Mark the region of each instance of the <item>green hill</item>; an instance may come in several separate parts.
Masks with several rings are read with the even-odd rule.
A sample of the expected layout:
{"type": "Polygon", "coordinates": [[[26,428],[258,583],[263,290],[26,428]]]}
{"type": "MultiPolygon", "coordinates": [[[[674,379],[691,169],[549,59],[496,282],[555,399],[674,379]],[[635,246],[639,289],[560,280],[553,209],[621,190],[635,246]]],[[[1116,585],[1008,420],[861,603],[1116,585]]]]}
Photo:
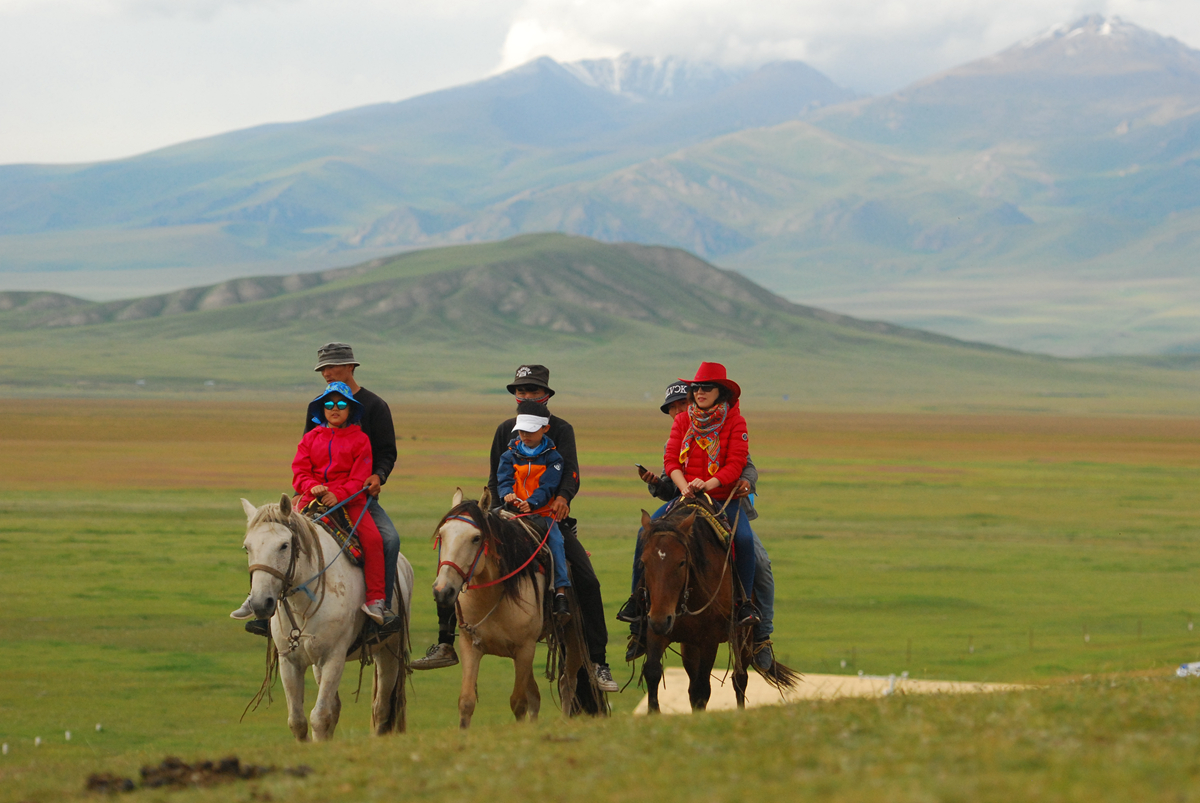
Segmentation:
{"type": "Polygon", "coordinates": [[[538,361],[550,365],[565,399],[641,403],[657,397],[666,381],[693,370],[701,359],[725,361],[759,406],[974,409],[1192,410],[1196,379],[1191,371],[1057,360],[994,348],[792,304],[745,279],[676,249],[599,242],[565,235],[529,235],[503,242],[412,252],[337,271],[242,280],[160,296],[101,304],[63,301],[49,310],[29,303],[0,313],[0,354],[4,354],[3,392],[10,395],[252,392],[255,396],[312,392],[311,359],[317,345],[334,339],[352,342],[364,364],[364,382],[393,393],[466,401],[474,394],[501,392],[516,363],[538,361]]]}

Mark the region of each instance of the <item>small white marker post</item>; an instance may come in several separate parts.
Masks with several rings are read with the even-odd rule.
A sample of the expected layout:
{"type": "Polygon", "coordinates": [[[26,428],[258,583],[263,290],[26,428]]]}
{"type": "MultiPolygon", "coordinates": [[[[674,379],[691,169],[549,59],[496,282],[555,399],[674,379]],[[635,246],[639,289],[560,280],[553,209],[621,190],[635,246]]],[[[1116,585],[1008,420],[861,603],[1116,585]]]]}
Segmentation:
{"type": "Polygon", "coordinates": [[[40,737],[35,737],[34,744],[35,747],[39,747],[41,745],[42,741],[41,737],[39,736],[40,737]]]}
{"type": "Polygon", "coordinates": [[[68,729],[66,732],[65,730],[65,741],[71,741],[71,733],[68,729]]]}
{"type": "Polygon", "coordinates": [[[9,747],[8,743],[3,743],[0,747],[0,754],[7,755],[9,751],[9,747]]]}
{"type": "Polygon", "coordinates": [[[95,726],[95,731],[97,732],[101,732],[102,730],[102,725],[98,722],[95,726]]]}

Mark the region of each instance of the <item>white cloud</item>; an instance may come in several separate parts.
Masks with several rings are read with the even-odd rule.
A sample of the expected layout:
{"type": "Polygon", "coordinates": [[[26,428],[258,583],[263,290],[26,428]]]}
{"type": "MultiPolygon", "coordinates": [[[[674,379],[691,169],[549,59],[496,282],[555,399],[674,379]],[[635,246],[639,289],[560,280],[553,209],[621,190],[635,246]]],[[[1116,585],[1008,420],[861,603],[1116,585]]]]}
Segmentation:
{"type": "Polygon", "coordinates": [[[727,0],[605,0],[599,3],[576,0],[526,0],[516,13],[504,45],[500,67],[506,68],[543,54],[564,61],[617,52],[659,56],[674,55],[708,59],[729,64],[753,64],[780,59],[801,59],[829,73],[837,81],[863,91],[889,91],[938,70],[990,54],[1041,29],[1093,12],[1117,14],[1135,23],[1194,42],[1200,42],[1200,4],[1192,0],[826,0],[755,0],[746,3],[727,0]]]}

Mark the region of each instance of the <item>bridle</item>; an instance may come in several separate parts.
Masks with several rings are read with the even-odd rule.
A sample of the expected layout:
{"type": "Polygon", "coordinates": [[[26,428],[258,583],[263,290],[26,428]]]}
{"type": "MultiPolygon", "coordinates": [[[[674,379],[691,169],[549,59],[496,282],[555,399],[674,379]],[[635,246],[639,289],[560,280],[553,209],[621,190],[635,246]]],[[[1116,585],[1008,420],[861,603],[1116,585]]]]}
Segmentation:
{"type": "MultiPolygon", "coordinates": [[[[521,566],[497,579],[479,584],[470,584],[480,560],[487,552],[488,538],[481,538],[480,545],[470,565],[469,570],[464,571],[456,562],[441,559],[441,528],[447,521],[456,520],[470,525],[483,534],[485,528],[473,518],[457,514],[446,516],[439,528],[435,543],[439,559],[437,570],[439,574],[443,566],[448,566],[455,570],[463,580],[463,590],[475,590],[497,585],[519,574],[530,565],[548,541],[550,528],[548,527],[545,536],[530,556],[521,566]]],[[[513,517],[519,519],[532,514],[528,513],[513,517]]],[[[533,535],[531,528],[526,524],[526,531],[533,535]]],[[[490,536],[490,526],[487,530],[490,536]]]]}
{"type": "MultiPolygon", "coordinates": [[[[369,508],[369,504],[364,507],[341,548],[328,563],[324,562],[319,533],[312,534],[318,556],[318,565],[325,564],[316,574],[303,583],[293,586],[299,551],[299,535],[290,523],[285,524],[291,533],[289,565],[285,573],[265,564],[252,564],[248,567],[252,584],[255,571],[262,571],[280,580],[285,591],[279,595],[279,600],[290,625],[287,654],[298,649],[304,628],[298,624],[289,600],[297,592],[304,591],[310,602],[316,602],[316,608],[307,613],[307,619],[312,619],[320,609],[325,597],[325,587],[323,576],[351,544],[353,534],[369,508]],[[308,586],[318,580],[319,599],[308,586]]],[[[310,521],[315,528],[316,524],[363,492],[359,491],[310,521]]]]}
{"type": "MultiPolygon", "coordinates": [[[[739,508],[730,527],[729,542],[724,558],[721,574],[706,602],[697,610],[689,610],[686,605],[690,598],[693,560],[690,543],[679,530],[672,528],[667,534],[673,535],[685,550],[685,571],[683,585],[676,608],[675,617],[697,616],[709,608],[717,597],[730,564],[734,540],[733,535],[737,525],[737,516],[741,513],[739,508]]],[[[716,519],[705,507],[695,504],[688,504],[683,506],[692,508],[702,514],[706,520],[715,525],[716,519]]],[[[720,511],[726,510],[724,505],[720,511]]]]}

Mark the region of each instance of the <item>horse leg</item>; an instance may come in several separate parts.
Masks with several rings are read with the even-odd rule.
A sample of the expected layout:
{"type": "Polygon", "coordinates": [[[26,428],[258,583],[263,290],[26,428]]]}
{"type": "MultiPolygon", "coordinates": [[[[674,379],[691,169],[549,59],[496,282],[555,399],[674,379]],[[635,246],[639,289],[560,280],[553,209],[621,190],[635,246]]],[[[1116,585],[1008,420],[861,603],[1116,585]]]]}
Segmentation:
{"type": "Polygon", "coordinates": [[[401,705],[396,693],[399,676],[400,661],[396,653],[400,650],[397,638],[393,637],[379,646],[376,654],[372,703],[372,727],[375,735],[383,735],[397,729],[397,718],[403,719],[403,712],[395,710],[401,705]]]}
{"type": "Polygon", "coordinates": [[[468,728],[476,706],[478,694],[477,683],[481,655],[469,636],[460,640],[462,675],[462,683],[459,700],[460,728],[464,729],[468,728]]]}
{"type": "Polygon", "coordinates": [[[689,700],[693,711],[705,711],[711,695],[711,672],[715,661],[718,648],[716,643],[702,645],[688,644],[681,645],[682,660],[689,677],[689,700]]]}
{"type": "Polygon", "coordinates": [[[648,693],[648,713],[659,713],[660,709],[658,697],[659,686],[663,673],[662,659],[669,642],[668,638],[655,634],[652,630],[646,634],[647,650],[642,672],[645,679],[648,693]]]}
{"type": "Polygon", "coordinates": [[[524,721],[528,712],[528,691],[532,682],[536,686],[533,680],[533,662],[537,643],[532,642],[519,647],[514,653],[514,686],[510,699],[510,707],[517,721],[524,721]]]}
{"type": "Polygon", "coordinates": [[[280,675],[288,707],[288,725],[295,738],[299,741],[303,742],[308,740],[308,724],[303,710],[305,687],[305,667],[294,662],[289,657],[280,661],[280,675]]]}
{"type": "Polygon", "coordinates": [[[535,672],[530,672],[526,690],[527,712],[527,716],[530,722],[536,721],[540,710],[540,704],[541,698],[537,678],[535,672]]]}
{"type": "Polygon", "coordinates": [[[319,662],[313,671],[318,683],[317,701],[311,713],[314,741],[327,741],[332,738],[339,718],[341,705],[338,690],[345,665],[345,644],[339,644],[334,647],[327,660],[319,662]]]}

